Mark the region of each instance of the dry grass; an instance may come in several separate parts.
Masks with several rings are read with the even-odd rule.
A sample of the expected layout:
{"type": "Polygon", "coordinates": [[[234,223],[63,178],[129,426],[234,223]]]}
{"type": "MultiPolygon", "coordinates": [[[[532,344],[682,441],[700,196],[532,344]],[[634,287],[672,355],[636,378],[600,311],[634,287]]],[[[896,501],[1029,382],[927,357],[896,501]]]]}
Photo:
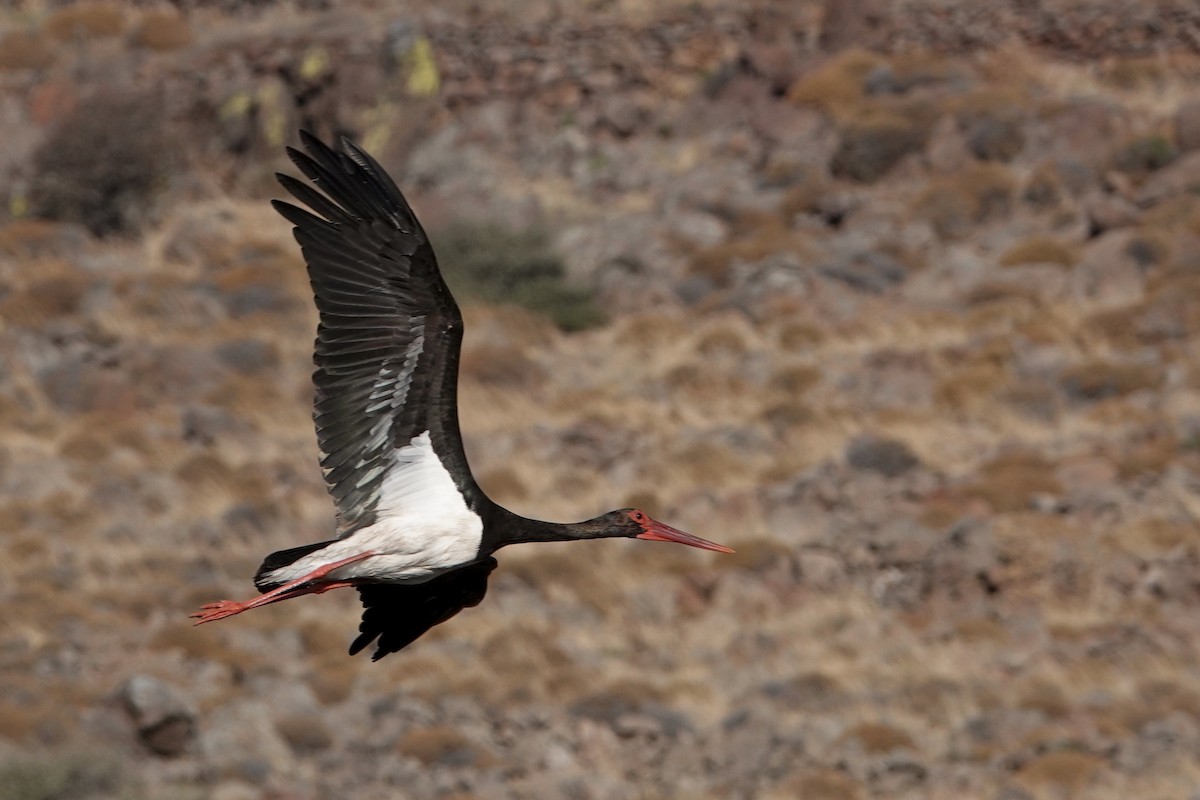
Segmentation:
{"type": "Polygon", "coordinates": [[[44,69],[50,66],[56,59],[52,45],[43,35],[34,31],[10,31],[0,36],[0,70],[27,70],[44,69]]]}
{"type": "Polygon", "coordinates": [[[788,99],[796,103],[815,106],[834,117],[844,117],[858,111],[865,98],[864,80],[871,71],[884,63],[884,59],[873,53],[858,49],[847,49],[835,55],[815,70],[799,77],[788,90],[788,99]]]}
{"type": "Polygon", "coordinates": [[[1080,797],[1082,792],[1094,783],[1107,766],[1105,760],[1089,753],[1073,750],[1057,750],[1035,757],[1020,767],[1017,774],[1019,782],[1035,791],[1055,793],[1050,796],[1080,797]]]}
{"type": "Polygon", "coordinates": [[[85,273],[70,269],[66,264],[48,264],[38,272],[49,273],[48,277],[36,279],[21,291],[12,292],[0,300],[0,314],[7,323],[32,327],[38,327],[52,321],[69,317],[79,313],[83,298],[95,279],[85,273]]]}
{"type": "Polygon", "coordinates": [[[1006,217],[1011,210],[1016,181],[1009,169],[999,164],[974,164],[954,175],[942,177],[933,182],[916,200],[916,211],[919,216],[929,221],[938,235],[944,240],[958,240],[972,233],[977,225],[1006,217]]]}
{"type": "Polygon", "coordinates": [[[924,148],[929,132],[929,122],[922,113],[904,113],[894,110],[875,110],[851,120],[843,129],[840,143],[831,163],[831,170],[835,176],[846,177],[864,183],[872,183],[880,179],[906,156],[920,151],[924,148]]]}
{"type": "Polygon", "coordinates": [[[190,45],[194,38],[191,27],[186,19],[177,11],[165,9],[150,9],[143,13],[132,35],[132,42],[137,46],[157,51],[170,51],[180,49],[190,45]]]}
{"type": "Polygon", "coordinates": [[[982,466],[976,479],[962,488],[967,496],[983,499],[997,514],[1020,511],[1028,508],[1033,497],[1038,494],[1056,495],[1061,491],[1061,486],[1055,474],[1054,466],[1040,453],[1028,451],[1016,451],[998,456],[982,466]]]}
{"type": "Polygon", "coordinates": [[[866,753],[873,755],[882,755],[901,749],[905,750],[916,751],[917,747],[912,736],[905,731],[895,726],[880,722],[861,722],[850,728],[842,737],[847,740],[852,739],[858,742],[866,753]]]}
{"type": "Polygon", "coordinates": [[[101,2],[83,2],[65,6],[53,12],[44,23],[44,28],[52,37],[61,42],[89,41],[95,39],[117,37],[125,30],[125,9],[117,3],[99,1],[101,2]]]}
{"type": "Polygon", "coordinates": [[[804,798],[804,800],[858,800],[864,796],[862,786],[847,774],[830,769],[811,772],[804,772],[797,776],[786,781],[765,796],[770,800],[791,800],[795,798],[804,798]]]}
{"type": "Polygon", "coordinates": [[[1021,241],[1005,251],[1000,260],[1001,266],[1012,266],[1028,264],[1051,264],[1069,268],[1078,261],[1079,255],[1076,249],[1050,237],[1038,236],[1021,241]]]}
{"type": "Polygon", "coordinates": [[[742,221],[743,225],[735,229],[730,239],[723,243],[706,249],[694,249],[691,244],[677,243],[689,251],[689,270],[691,274],[706,277],[719,286],[729,283],[731,267],[738,263],[753,264],[775,254],[788,253],[802,260],[811,255],[807,235],[786,226],[775,214],[742,221]]]}
{"type": "Polygon", "coordinates": [[[1069,398],[1080,401],[1093,402],[1110,398],[1123,397],[1138,391],[1159,389],[1165,378],[1163,369],[1157,364],[1125,363],[1097,359],[1079,364],[1065,370],[1060,377],[1060,385],[1069,398]]]}

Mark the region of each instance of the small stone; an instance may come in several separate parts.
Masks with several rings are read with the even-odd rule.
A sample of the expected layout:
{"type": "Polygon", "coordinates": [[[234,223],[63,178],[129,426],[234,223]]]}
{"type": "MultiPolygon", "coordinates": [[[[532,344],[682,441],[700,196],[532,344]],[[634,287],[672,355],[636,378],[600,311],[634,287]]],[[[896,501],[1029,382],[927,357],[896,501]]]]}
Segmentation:
{"type": "Polygon", "coordinates": [[[153,677],[136,674],[128,680],[119,693],[120,698],[136,726],[142,743],[153,753],[164,756],[176,756],[188,749],[196,734],[196,718],[175,689],[153,677]]]}
{"type": "Polygon", "coordinates": [[[878,295],[891,287],[902,283],[907,276],[907,270],[899,261],[883,253],[866,251],[835,263],[818,267],[818,272],[826,277],[842,282],[858,290],[878,295]]]}
{"type": "Polygon", "coordinates": [[[897,477],[915,467],[920,463],[909,447],[901,441],[868,435],[854,439],[846,448],[846,460],[851,467],[864,471],[873,471],[890,478],[897,477]]]}

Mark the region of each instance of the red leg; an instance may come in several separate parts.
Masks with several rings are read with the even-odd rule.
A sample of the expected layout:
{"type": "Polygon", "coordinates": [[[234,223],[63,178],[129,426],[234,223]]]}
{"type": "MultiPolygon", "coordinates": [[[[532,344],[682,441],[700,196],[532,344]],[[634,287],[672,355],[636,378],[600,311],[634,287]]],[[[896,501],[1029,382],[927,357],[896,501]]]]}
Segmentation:
{"type": "Polygon", "coordinates": [[[197,620],[194,624],[198,625],[232,616],[253,608],[308,594],[320,594],[332,589],[355,585],[350,581],[321,581],[329,573],[341,567],[364,560],[375,555],[374,551],[367,551],[323,566],[302,577],[284,584],[259,596],[243,602],[223,600],[205,604],[201,610],[189,616],[197,620]]]}

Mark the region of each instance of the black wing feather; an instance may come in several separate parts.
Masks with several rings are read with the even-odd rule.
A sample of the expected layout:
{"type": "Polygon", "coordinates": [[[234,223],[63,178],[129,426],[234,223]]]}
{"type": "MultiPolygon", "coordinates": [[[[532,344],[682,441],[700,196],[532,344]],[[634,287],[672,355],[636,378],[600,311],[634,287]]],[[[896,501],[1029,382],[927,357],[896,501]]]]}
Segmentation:
{"type": "Polygon", "coordinates": [[[450,619],[463,609],[478,605],[486,594],[488,576],[497,566],[496,559],[490,558],[453,570],[421,584],[382,584],[359,586],[358,590],[364,607],[359,636],[350,644],[349,653],[355,655],[374,641],[378,640],[371,660],[376,661],[407,646],[433,627],[450,619]]]}
{"type": "Polygon", "coordinates": [[[427,237],[396,184],[370,155],[344,139],[339,153],[305,131],[300,134],[305,153],[288,147],[290,159],[324,194],[294,178],[281,174],[278,181],[307,209],[279,200],[272,204],[292,225],[306,262],[320,317],[314,352],[316,398],[314,416],[326,482],[337,507],[339,535],[373,523],[381,489],[396,450],[427,430],[437,455],[456,480],[469,506],[476,509],[482,497],[468,470],[457,421],[457,373],[462,334],[462,316],[442,277],[427,237]]]}

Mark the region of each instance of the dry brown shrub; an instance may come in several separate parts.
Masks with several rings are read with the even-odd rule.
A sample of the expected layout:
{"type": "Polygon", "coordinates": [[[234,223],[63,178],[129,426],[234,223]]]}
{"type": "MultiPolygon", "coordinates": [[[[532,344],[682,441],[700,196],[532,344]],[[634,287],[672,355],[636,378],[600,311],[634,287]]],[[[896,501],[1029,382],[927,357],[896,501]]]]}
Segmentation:
{"type": "Polygon", "coordinates": [[[1044,678],[1036,678],[1029,681],[1017,691],[1018,698],[1017,703],[1018,708],[1030,709],[1042,712],[1051,719],[1063,719],[1071,713],[1072,706],[1061,685],[1044,678]]]}
{"type": "Polygon", "coordinates": [[[1200,199],[1191,194],[1181,194],[1165,198],[1144,211],[1138,220],[1142,230],[1161,233],[1182,230],[1195,230],[1200,221],[1200,199]]]}
{"type": "Polygon", "coordinates": [[[778,787],[778,791],[769,795],[770,800],[800,798],[807,800],[859,800],[863,795],[863,787],[847,774],[831,769],[802,774],[786,781],[778,787]]]}
{"type": "MultiPolygon", "coordinates": [[[[809,403],[797,398],[788,398],[764,407],[760,415],[762,420],[771,426],[776,435],[783,436],[802,427],[816,423],[820,418],[818,411],[809,403]]],[[[779,460],[772,463],[763,474],[765,480],[780,480],[793,477],[800,465],[786,461],[779,460]]]]}
{"type": "Polygon", "coordinates": [[[54,62],[54,52],[52,46],[40,33],[32,31],[10,31],[0,37],[0,70],[46,69],[54,62]]]}
{"type": "Polygon", "coordinates": [[[741,332],[735,326],[721,326],[710,329],[701,336],[696,344],[697,351],[702,355],[708,358],[724,356],[739,357],[745,355],[749,348],[747,343],[741,332]]]}
{"type": "Polygon", "coordinates": [[[957,411],[963,411],[994,399],[1008,377],[1006,368],[980,362],[954,371],[939,381],[935,389],[934,397],[936,402],[943,407],[957,411]]]}
{"type": "Polygon", "coordinates": [[[1061,397],[1052,385],[1046,381],[1029,378],[1023,378],[1015,381],[1001,390],[998,395],[1004,404],[1016,412],[1030,419],[1048,423],[1054,422],[1061,414],[1061,397]]]}
{"type": "Polygon", "coordinates": [[[54,275],[34,281],[23,290],[11,292],[0,303],[0,316],[6,322],[18,325],[34,327],[75,315],[79,312],[84,299],[93,282],[92,277],[80,271],[72,273],[68,271],[63,274],[54,275]]]}
{"type": "Polygon", "coordinates": [[[790,253],[802,259],[810,254],[807,238],[799,232],[788,229],[783,223],[773,217],[763,217],[761,226],[748,229],[722,244],[692,252],[689,257],[689,270],[691,274],[708,278],[719,286],[728,283],[730,267],[736,262],[755,263],[775,254],[790,253]]]}
{"type": "Polygon", "coordinates": [[[793,395],[802,394],[820,382],[823,373],[818,368],[807,365],[793,365],[777,370],[770,380],[770,387],[793,395]]]}
{"type": "Polygon", "coordinates": [[[1032,306],[1036,307],[1042,305],[1041,294],[1035,289],[1019,283],[992,281],[986,281],[973,287],[965,294],[964,301],[970,306],[977,306],[997,304],[1011,305],[1016,308],[1032,306]]]}
{"type": "Polygon", "coordinates": [[[97,2],[84,2],[66,6],[53,12],[45,22],[45,30],[54,38],[61,42],[85,41],[93,39],[114,37],[120,35],[124,29],[125,17],[123,8],[117,3],[99,1],[97,2]]]}
{"type": "Polygon", "coordinates": [[[70,254],[60,252],[61,248],[70,240],[79,245],[83,245],[87,238],[81,235],[72,237],[71,233],[79,230],[71,226],[66,226],[51,221],[33,218],[24,218],[11,221],[0,227],[0,255],[16,258],[36,258],[54,255],[65,257],[70,254]]]}
{"type": "Polygon", "coordinates": [[[1049,210],[1057,208],[1062,204],[1065,197],[1065,192],[1057,171],[1052,165],[1042,165],[1033,172],[1024,184],[1021,193],[1021,199],[1027,204],[1037,210],[1049,210]]]}
{"type": "Polygon", "coordinates": [[[959,239],[969,234],[973,226],[1006,216],[1011,209],[1015,183],[1010,170],[1002,164],[985,163],[973,165],[951,176],[945,176],[935,181],[916,201],[916,214],[930,222],[939,237],[949,240],[959,239]]]}
{"type": "Polygon", "coordinates": [[[421,728],[413,728],[405,732],[397,742],[396,749],[399,754],[419,760],[425,765],[464,766],[487,767],[495,762],[495,758],[485,750],[474,743],[455,728],[448,726],[432,726],[421,728]]]}
{"type": "Polygon", "coordinates": [[[1097,359],[1066,369],[1060,376],[1060,385],[1069,397],[1076,400],[1090,402],[1127,395],[1143,389],[1158,389],[1165,379],[1163,368],[1156,364],[1124,363],[1097,359]]]}
{"type": "Polygon", "coordinates": [[[144,13],[133,34],[132,41],[134,45],[158,51],[167,51],[179,49],[191,44],[193,35],[190,25],[184,17],[176,11],[168,9],[151,9],[144,13]]]}
{"type": "Polygon", "coordinates": [[[1108,535],[1108,542],[1124,551],[1145,559],[1157,558],[1195,539],[1195,530],[1190,523],[1159,517],[1147,517],[1126,523],[1108,535]]]}
{"type": "Polygon", "coordinates": [[[879,722],[861,722],[852,727],[843,735],[843,739],[855,739],[860,742],[865,752],[870,755],[879,755],[889,753],[898,749],[917,750],[915,742],[908,733],[892,725],[879,722]]]}
{"type": "Polygon", "coordinates": [[[32,185],[29,202],[37,215],[48,219],[84,224],[94,235],[134,232],[150,221],[156,211],[154,201],[164,187],[166,177],[172,172],[177,152],[160,99],[152,93],[107,88],[82,100],[43,140],[33,156],[32,185]]]}
{"type": "Polygon", "coordinates": [[[1057,750],[1035,757],[1020,767],[1018,774],[1020,781],[1027,785],[1076,796],[1088,786],[1105,767],[1104,759],[1091,754],[1075,750],[1057,750]]]}
{"type": "Polygon", "coordinates": [[[547,377],[543,368],[518,347],[507,345],[475,344],[464,349],[461,356],[460,373],[465,380],[473,380],[485,385],[511,389],[533,388],[541,384],[547,377]]]}
{"type": "Polygon", "coordinates": [[[821,211],[823,200],[827,197],[829,189],[828,182],[821,171],[809,166],[794,170],[788,190],[779,206],[779,212],[785,224],[790,223],[793,217],[799,214],[811,214],[821,211]]]}
{"type": "MultiPolygon", "coordinates": [[[[32,739],[36,736],[48,717],[54,713],[55,704],[51,701],[40,704],[16,704],[0,698],[0,737],[9,742],[20,742],[32,739]]],[[[6,694],[0,691],[0,695],[6,694]]]]}
{"type": "Polygon", "coordinates": [[[1181,712],[1190,716],[1195,720],[1200,720],[1200,694],[1193,688],[1181,684],[1174,679],[1158,678],[1149,678],[1139,681],[1135,693],[1118,704],[1115,710],[1126,732],[1137,733],[1148,724],[1177,712],[1181,712]]]}
{"type": "Polygon", "coordinates": [[[1116,88],[1128,91],[1152,88],[1160,85],[1168,76],[1163,60],[1157,56],[1115,56],[1101,62],[1098,74],[1101,81],[1116,88]]]}
{"type": "Polygon", "coordinates": [[[1021,511],[1029,507],[1032,497],[1037,494],[1059,494],[1062,488],[1055,474],[1054,466],[1040,453],[1031,451],[1015,451],[997,457],[982,466],[976,479],[962,488],[965,495],[985,500],[997,514],[1021,511]]]}
{"type": "Polygon", "coordinates": [[[824,340],[825,334],[821,328],[811,323],[796,321],[784,323],[779,330],[779,344],[782,349],[788,352],[795,352],[811,350],[824,340]]]}
{"type": "Polygon", "coordinates": [[[1002,623],[990,616],[974,616],[959,620],[955,624],[955,638],[961,641],[971,643],[1002,643],[1008,639],[1008,632],[1002,623]]]}
{"type": "Polygon", "coordinates": [[[906,156],[921,151],[925,146],[929,134],[931,122],[923,106],[889,110],[877,109],[855,117],[842,128],[839,146],[831,160],[830,167],[833,175],[871,184],[880,179],[906,156]]]}
{"type": "Polygon", "coordinates": [[[787,96],[792,102],[816,106],[830,115],[837,116],[854,113],[865,99],[864,80],[871,71],[886,62],[881,56],[865,50],[852,48],[839,52],[818,68],[799,77],[788,90],[787,96]]]}
{"type": "Polygon", "coordinates": [[[1119,476],[1126,480],[1141,477],[1161,475],[1180,455],[1181,451],[1179,439],[1169,432],[1158,431],[1149,433],[1125,444],[1114,457],[1119,476]]]}
{"type": "Polygon", "coordinates": [[[948,99],[946,107],[955,117],[960,126],[965,127],[972,121],[981,117],[1004,115],[1012,109],[1029,107],[1029,87],[1005,85],[987,84],[948,99]]]}
{"type": "Polygon", "coordinates": [[[1043,236],[1035,236],[1013,245],[1000,257],[1000,264],[1004,266],[1012,266],[1028,264],[1053,264],[1065,267],[1071,267],[1078,261],[1079,255],[1077,250],[1052,238],[1043,236]]]}

